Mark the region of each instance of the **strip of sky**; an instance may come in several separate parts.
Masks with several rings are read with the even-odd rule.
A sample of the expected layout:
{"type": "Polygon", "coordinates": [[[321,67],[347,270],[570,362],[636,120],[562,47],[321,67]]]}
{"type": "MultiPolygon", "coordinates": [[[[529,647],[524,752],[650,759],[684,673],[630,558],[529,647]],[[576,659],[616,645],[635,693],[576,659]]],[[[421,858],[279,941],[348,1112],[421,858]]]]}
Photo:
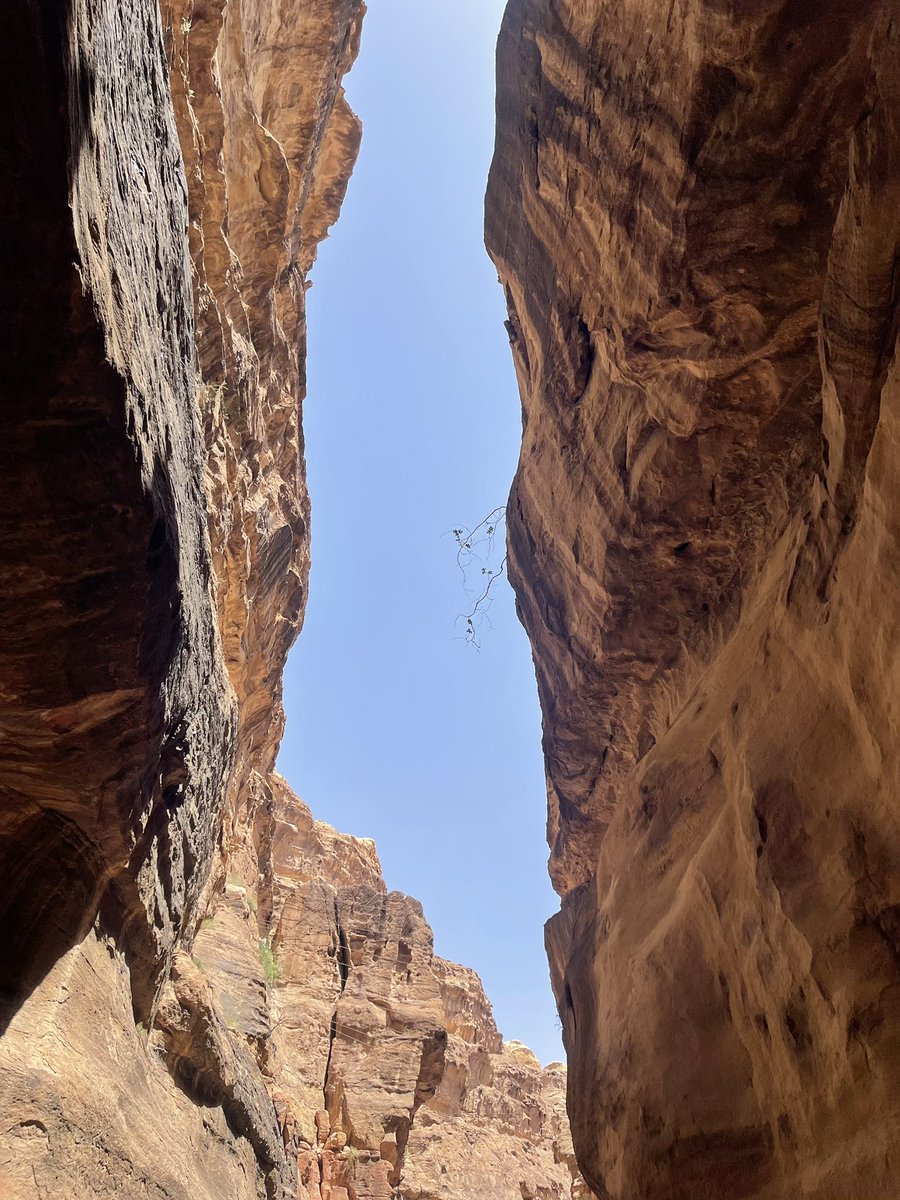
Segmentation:
{"type": "Polygon", "coordinates": [[[377,0],[367,15],[361,56],[348,81],[348,96],[364,123],[363,148],[340,222],[321,252],[309,298],[309,392],[304,418],[313,513],[313,565],[307,622],[286,674],[287,733],[279,766],[317,815],[344,831],[376,838],[389,886],[420,898],[435,930],[437,951],[480,972],[504,1036],[527,1042],[544,1061],[561,1056],[542,940],[542,922],[557,906],[546,876],[545,803],[538,706],[528,643],[515,617],[511,590],[500,585],[479,655],[455,638],[454,618],[467,604],[448,529],[475,521],[505,499],[516,462],[521,425],[501,292],[482,245],[482,200],[493,140],[494,46],[503,6],[500,0],[460,0],[452,6],[423,0],[377,0]]]}

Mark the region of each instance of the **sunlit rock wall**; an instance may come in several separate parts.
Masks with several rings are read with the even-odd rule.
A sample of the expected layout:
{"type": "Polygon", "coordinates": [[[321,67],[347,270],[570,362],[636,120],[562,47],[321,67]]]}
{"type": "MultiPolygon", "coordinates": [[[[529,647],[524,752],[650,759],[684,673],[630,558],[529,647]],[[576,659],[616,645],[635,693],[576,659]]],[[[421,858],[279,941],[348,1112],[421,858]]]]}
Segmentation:
{"type": "Polygon", "coordinates": [[[623,1200],[900,1197],[895,1131],[900,1113],[900,806],[900,742],[897,271],[900,212],[900,23],[887,0],[761,1],[511,0],[500,36],[497,145],[487,200],[487,240],[507,294],[510,335],[523,401],[523,450],[508,509],[510,572],[533,647],[544,717],[552,875],[564,903],[546,936],[569,1057],[569,1105],[578,1160],[598,1195],[623,1200]]]}
{"type": "Polygon", "coordinates": [[[346,102],[340,81],[357,54],[365,5],[359,0],[212,0],[201,5],[189,0],[162,0],[173,100],[186,170],[199,380],[198,402],[206,449],[206,483],[221,635],[227,671],[239,702],[238,746],[225,837],[242,837],[249,817],[251,771],[266,776],[273,768],[283,728],[281,678],[288,651],[299,630],[305,605],[309,562],[309,506],[303,455],[301,404],[305,391],[305,292],[317,245],[336,220],[359,145],[361,126],[346,102]]]}
{"type": "Polygon", "coordinates": [[[270,802],[258,823],[258,841],[267,845],[266,870],[252,887],[231,876],[224,896],[197,937],[195,951],[234,1030],[249,1040],[266,1034],[259,1001],[269,999],[266,1059],[285,1136],[299,1156],[300,1196],[315,1200],[401,1196],[406,1200],[522,1200],[569,1200],[587,1195],[575,1167],[565,1112],[565,1070],[557,1063],[543,1070],[531,1052],[515,1043],[503,1043],[476,973],[434,956],[432,932],[417,900],[385,888],[374,843],[342,835],[313,817],[278,776],[272,776],[270,802]],[[266,991],[258,963],[253,983],[252,954],[237,947],[258,944],[260,913],[270,913],[266,921],[273,962],[266,991]]]}

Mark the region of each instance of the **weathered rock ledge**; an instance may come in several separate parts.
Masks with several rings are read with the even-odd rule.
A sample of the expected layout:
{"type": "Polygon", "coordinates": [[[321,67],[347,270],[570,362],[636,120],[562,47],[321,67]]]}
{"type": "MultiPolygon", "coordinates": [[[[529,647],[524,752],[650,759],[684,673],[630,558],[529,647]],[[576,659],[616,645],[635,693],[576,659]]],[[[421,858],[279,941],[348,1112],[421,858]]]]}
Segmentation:
{"type": "Polygon", "coordinates": [[[704,0],[511,0],[500,36],[496,151],[487,198],[487,241],[505,289],[524,416],[523,451],[508,508],[510,573],[533,648],[544,715],[552,876],[564,902],[546,935],[569,1059],[569,1106],[578,1158],[596,1194],[616,1200],[897,1199],[900,1189],[896,1130],[900,1114],[900,623],[900,538],[897,341],[900,318],[900,25],[893,2],[704,0]]]}

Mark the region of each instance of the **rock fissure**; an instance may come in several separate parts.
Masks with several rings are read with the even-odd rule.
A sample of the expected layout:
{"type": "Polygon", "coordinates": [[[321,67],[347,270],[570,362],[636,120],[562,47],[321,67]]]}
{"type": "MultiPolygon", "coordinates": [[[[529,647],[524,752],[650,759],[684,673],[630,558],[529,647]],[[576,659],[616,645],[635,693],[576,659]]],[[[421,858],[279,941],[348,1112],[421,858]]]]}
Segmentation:
{"type": "Polygon", "coordinates": [[[348,938],[344,928],[341,923],[336,899],[335,904],[335,917],[338,941],[337,956],[337,962],[340,978],[340,990],[342,994],[346,987],[351,964],[351,958],[348,938]]]}
{"type": "Polygon", "coordinates": [[[335,1011],[331,1018],[329,1033],[328,1049],[323,1077],[323,1100],[325,1108],[327,1108],[330,1084],[330,1071],[332,1055],[337,1034],[337,1012],[335,1011]]]}

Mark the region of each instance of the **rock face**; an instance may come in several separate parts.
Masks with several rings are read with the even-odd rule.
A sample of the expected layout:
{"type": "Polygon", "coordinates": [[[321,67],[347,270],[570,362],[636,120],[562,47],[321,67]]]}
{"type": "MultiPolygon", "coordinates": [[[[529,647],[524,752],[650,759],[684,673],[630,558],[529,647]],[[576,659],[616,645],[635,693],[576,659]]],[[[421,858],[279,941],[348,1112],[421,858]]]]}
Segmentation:
{"type": "Polygon", "coordinates": [[[216,0],[200,5],[190,0],[162,0],[174,106],[187,176],[199,384],[198,399],[205,440],[211,545],[225,664],[239,703],[236,758],[228,815],[228,833],[240,832],[252,794],[251,772],[266,776],[273,768],[283,728],[281,678],[287,654],[299,630],[305,605],[309,558],[309,503],[306,489],[300,406],[305,390],[305,289],[318,244],[337,217],[359,144],[360,126],[345,100],[340,80],[357,55],[365,6],[361,0],[216,0]]]}
{"type": "Polygon", "coordinates": [[[305,291],[317,244],[337,215],[360,137],[340,84],[359,46],[362,0],[30,0],[3,13],[2,229],[3,385],[1,456],[4,496],[0,719],[0,1194],[4,1200],[132,1200],[426,1200],[570,1200],[581,1193],[563,1109],[564,1069],[542,1069],[524,1048],[502,1044],[476,976],[433,957],[431,932],[416,901],[386,891],[374,847],[317,824],[273,770],[282,727],[281,670],[303,616],[309,551],[300,408],[304,393],[305,291]]]}
{"type": "Polygon", "coordinates": [[[190,4],[36,3],[5,15],[3,222],[12,252],[4,255],[3,474],[5,488],[3,672],[0,829],[3,1070],[0,1098],[13,1151],[0,1157],[4,1191],[35,1186],[49,1194],[142,1194],[219,1196],[225,1178],[236,1195],[294,1193],[293,1176],[258,1060],[230,1039],[186,953],[210,895],[220,891],[233,844],[249,837],[281,731],[280,674],[301,617],[309,549],[300,429],[305,274],[340,202],[359,139],[339,84],[356,50],[363,7],[360,2],[190,4]],[[140,1031],[155,1025],[165,1039],[160,1062],[143,1054],[140,1031]]]}
{"type": "Polygon", "coordinates": [[[509,300],[509,329],[524,407],[523,451],[508,510],[511,574],[533,647],[544,714],[552,877],[564,901],[546,936],[569,1057],[569,1108],[579,1161],[597,1195],[622,1200],[900,1196],[895,1130],[900,1113],[900,807],[900,683],[897,333],[900,217],[900,25],[892,3],[683,0],[679,3],[511,0],[499,42],[498,137],[487,202],[487,238],[509,300]]]}
{"type": "Polygon", "coordinates": [[[3,255],[3,496],[2,749],[0,957],[4,1027],[60,960],[98,922],[128,962],[135,1012],[147,1017],[178,940],[196,919],[199,891],[213,861],[223,789],[233,760],[236,712],[224,672],[212,598],[211,562],[202,482],[204,455],[197,416],[190,284],[185,253],[186,197],[156,7],[147,2],[122,7],[111,1],[89,5],[26,4],[5,15],[2,221],[11,251],[3,255]]]}
{"type": "Polygon", "coordinates": [[[373,842],[348,837],[317,821],[275,774],[264,832],[266,869],[246,885],[234,874],[194,943],[194,954],[228,1028],[238,1040],[262,1052],[286,1146],[299,1163],[299,1196],[307,1200],[386,1199],[399,1194],[407,1200],[522,1200],[561,1200],[586,1194],[576,1173],[565,1113],[565,1070],[557,1063],[544,1070],[527,1049],[501,1040],[477,975],[434,956],[432,933],[416,900],[386,889],[373,842]]]}

